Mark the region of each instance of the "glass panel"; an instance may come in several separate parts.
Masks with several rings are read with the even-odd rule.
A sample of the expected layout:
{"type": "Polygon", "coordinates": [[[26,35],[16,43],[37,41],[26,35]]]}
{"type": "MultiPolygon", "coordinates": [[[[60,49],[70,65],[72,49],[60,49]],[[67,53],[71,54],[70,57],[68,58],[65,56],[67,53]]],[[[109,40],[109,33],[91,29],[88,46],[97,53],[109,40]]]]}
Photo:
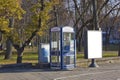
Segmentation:
{"type": "Polygon", "coordinates": [[[64,56],[64,65],[74,64],[74,56],[64,56]]]}
{"type": "Polygon", "coordinates": [[[60,33],[58,32],[52,32],[51,35],[51,50],[60,50],[60,33]]]}
{"type": "Polygon", "coordinates": [[[51,58],[52,62],[51,60],[52,64],[52,66],[55,67],[60,67],[60,63],[59,60],[60,62],[60,57],[58,56],[51,56],[52,60],[51,58]]]}
{"type": "Polygon", "coordinates": [[[69,33],[64,33],[63,37],[64,35],[64,49],[63,47],[64,51],[65,52],[71,51],[70,50],[70,46],[71,34],[69,33]]]}
{"type": "Polygon", "coordinates": [[[64,49],[63,47],[64,51],[65,52],[74,51],[74,34],[72,33],[64,33],[64,49]]]}
{"type": "Polygon", "coordinates": [[[52,32],[51,35],[51,54],[50,52],[51,56],[51,63],[52,65],[50,66],[56,67],[60,67],[60,33],[58,32],[52,32]]]}
{"type": "Polygon", "coordinates": [[[64,42],[63,49],[63,60],[64,58],[63,62],[64,60],[64,65],[67,65],[74,64],[74,33],[70,33],[64,32],[63,38],[64,38],[63,42],[64,40],[63,44],[64,42]]]}

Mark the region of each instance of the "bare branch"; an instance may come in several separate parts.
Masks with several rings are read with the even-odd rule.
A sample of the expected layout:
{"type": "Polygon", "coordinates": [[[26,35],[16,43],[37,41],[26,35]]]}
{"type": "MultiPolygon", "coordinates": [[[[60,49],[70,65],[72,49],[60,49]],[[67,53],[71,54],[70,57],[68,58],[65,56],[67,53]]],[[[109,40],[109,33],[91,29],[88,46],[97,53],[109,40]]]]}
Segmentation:
{"type": "Polygon", "coordinates": [[[76,21],[76,22],[73,26],[73,27],[77,27],[76,26],[79,22],[81,18],[88,9],[90,5],[91,2],[88,2],[88,4],[86,8],[84,10],[79,16],[79,17],[76,21]]]}
{"type": "Polygon", "coordinates": [[[103,4],[98,10],[97,13],[98,11],[98,15],[99,15],[101,11],[104,7],[105,5],[106,7],[106,5],[109,1],[110,0],[106,0],[103,4]]]}
{"type": "Polygon", "coordinates": [[[113,6],[110,10],[99,22],[100,23],[112,12],[114,8],[116,8],[119,4],[120,6],[120,2],[117,3],[117,4],[113,6]]]}

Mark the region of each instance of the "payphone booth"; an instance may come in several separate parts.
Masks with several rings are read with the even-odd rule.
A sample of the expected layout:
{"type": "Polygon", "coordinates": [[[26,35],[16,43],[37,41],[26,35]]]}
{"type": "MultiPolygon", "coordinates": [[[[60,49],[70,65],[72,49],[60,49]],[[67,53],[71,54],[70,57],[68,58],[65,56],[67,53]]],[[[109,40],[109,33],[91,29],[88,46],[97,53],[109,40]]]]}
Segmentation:
{"type": "Polygon", "coordinates": [[[76,59],[76,48],[75,44],[76,46],[75,37],[75,32],[73,28],[68,26],[64,26],[66,27],[54,27],[50,29],[50,67],[56,69],[72,69],[74,68],[76,64],[75,65],[76,59]]]}

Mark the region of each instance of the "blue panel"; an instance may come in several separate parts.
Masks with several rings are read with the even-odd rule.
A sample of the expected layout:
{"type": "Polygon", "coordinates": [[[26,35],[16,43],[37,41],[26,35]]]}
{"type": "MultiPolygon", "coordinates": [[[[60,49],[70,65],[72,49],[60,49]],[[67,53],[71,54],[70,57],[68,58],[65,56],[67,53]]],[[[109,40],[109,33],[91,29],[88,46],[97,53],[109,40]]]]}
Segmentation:
{"type": "Polygon", "coordinates": [[[50,62],[49,61],[49,51],[47,49],[43,48],[41,48],[40,57],[41,62],[46,63],[50,62]]]}

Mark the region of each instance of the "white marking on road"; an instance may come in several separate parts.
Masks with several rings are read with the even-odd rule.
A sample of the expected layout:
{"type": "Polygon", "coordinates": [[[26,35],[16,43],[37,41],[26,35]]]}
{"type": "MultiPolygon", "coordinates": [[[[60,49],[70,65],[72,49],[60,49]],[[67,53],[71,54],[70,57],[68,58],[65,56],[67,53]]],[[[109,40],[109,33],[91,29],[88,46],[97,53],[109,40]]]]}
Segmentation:
{"type": "Polygon", "coordinates": [[[80,76],[90,75],[93,74],[91,75],[97,74],[106,73],[115,71],[116,70],[113,70],[109,71],[104,71],[100,72],[88,73],[81,74],[69,76],[65,77],[56,78],[53,80],[59,80],[67,78],[75,77],[80,76]]]}

